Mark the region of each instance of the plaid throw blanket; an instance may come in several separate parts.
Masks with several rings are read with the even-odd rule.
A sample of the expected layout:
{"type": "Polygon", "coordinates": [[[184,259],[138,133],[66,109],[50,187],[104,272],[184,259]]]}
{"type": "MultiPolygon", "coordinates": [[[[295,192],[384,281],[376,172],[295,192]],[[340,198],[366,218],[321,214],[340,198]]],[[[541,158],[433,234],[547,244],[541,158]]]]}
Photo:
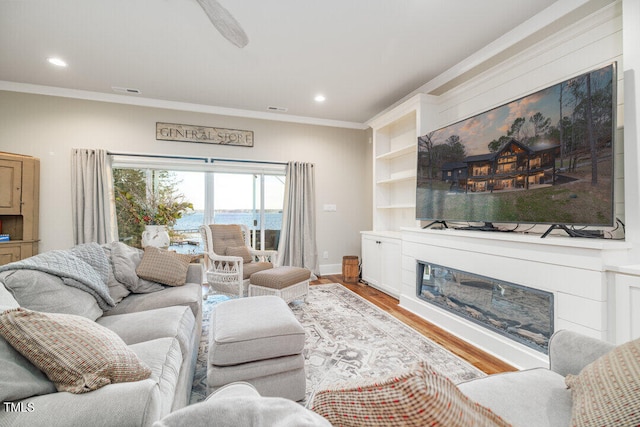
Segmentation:
{"type": "Polygon", "coordinates": [[[76,246],[68,250],[54,250],[46,252],[15,262],[0,267],[0,272],[10,270],[35,270],[51,274],[60,277],[66,285],[75,287],[91,294],[97,301],[100,308],[105,311],[116,304],[110,295],[107,283],[109,275],[110,262],[101,246],[96,243],[89,243],[76,246]]]}

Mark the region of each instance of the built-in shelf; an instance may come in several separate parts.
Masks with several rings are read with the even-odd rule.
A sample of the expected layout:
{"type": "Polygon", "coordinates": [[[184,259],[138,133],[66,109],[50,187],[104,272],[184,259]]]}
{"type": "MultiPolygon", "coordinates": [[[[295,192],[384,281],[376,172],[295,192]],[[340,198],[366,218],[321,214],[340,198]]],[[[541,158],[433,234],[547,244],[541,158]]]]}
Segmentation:
{"type": "Polygon", "coordinates": [[[398,176],[376,181],[376,184],[380,185],[397,183],[399,182],[415,180],[416,179],[416,175],[415,171],[409,171],[409,173],[407,174],[401,174],[398,176]]]}
{"type": "Polygon", "coordinates": [[[390,160],[401,156],[406,155],[412,154],[416,152],[416,144],[414,144],[382,154],[376,157],[377,160],[390,160]]]}
{"type": "Polygon", "coordinates": [[[435,112],[436,97],[424,94],[418,94],[368,123],[373,128],[373,231],[399,231],[401,227],[408,227],[420,225],[415,217],[416,189],[417,171],[417,138],[430,129],[429,123],[435,112]]]}

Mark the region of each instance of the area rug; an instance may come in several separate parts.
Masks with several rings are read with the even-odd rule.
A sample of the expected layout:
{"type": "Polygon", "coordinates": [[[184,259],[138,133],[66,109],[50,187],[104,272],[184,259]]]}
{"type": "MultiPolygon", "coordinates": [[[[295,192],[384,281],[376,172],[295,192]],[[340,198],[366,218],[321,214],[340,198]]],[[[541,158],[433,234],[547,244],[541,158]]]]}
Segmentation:
{"type": "MultiPolygon", "coordinates": [[[[426,360],[433,368],[457,383],[462,381],[485,376],[482,371],[435,343],[366,300],[339,284],[312,285],[306,302],[298,301],[291,304],[292,310],[307,332],[304,352],[307,381],[306,397],[302,404],[308,405],[316,392],[342,381],[355,378],[376,378],[408,368],[420,360],[426,360]]],[[[206,397],[206,360],[209,316],[216,304],[229,298],[224,296],[211,296],[203,305],[203,330],[191,399],[191,403],[199,402],[206,397]]]]}

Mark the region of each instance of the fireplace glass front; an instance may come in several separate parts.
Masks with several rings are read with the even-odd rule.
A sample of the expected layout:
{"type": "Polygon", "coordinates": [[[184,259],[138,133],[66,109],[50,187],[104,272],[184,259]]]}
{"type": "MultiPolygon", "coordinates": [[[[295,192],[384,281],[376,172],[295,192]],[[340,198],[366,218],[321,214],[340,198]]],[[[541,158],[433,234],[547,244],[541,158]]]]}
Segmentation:
{"type": "Polygon", "coordinates": [[[554,330],[553,295],[552,293],[500,280],[486,277],[423,261],[417,261],[417,297],[440,308],[501,334],[538,351],[548,354],[548,342],[554,330]]]}

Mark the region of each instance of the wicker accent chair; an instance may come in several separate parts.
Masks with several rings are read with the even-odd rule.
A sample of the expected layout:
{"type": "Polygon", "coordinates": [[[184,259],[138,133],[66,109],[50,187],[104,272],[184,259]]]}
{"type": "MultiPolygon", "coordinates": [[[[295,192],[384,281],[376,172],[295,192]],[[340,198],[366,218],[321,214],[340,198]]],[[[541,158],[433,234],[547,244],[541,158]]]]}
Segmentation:
{"type": "Polygon", "coordinates": [[[200,226],[199,230],[204,243],[206,276],[209,287],[208,293],[204,297],[205,301],[209,295],[218,293],[242,297],[247,295],[250,277],[253,273],[273,268],[277,255],[277,251],[271,250],[259,251],[252,248],[249,243],[249,230],[245,225],[237,224],[211,224],[200,226]]]}

